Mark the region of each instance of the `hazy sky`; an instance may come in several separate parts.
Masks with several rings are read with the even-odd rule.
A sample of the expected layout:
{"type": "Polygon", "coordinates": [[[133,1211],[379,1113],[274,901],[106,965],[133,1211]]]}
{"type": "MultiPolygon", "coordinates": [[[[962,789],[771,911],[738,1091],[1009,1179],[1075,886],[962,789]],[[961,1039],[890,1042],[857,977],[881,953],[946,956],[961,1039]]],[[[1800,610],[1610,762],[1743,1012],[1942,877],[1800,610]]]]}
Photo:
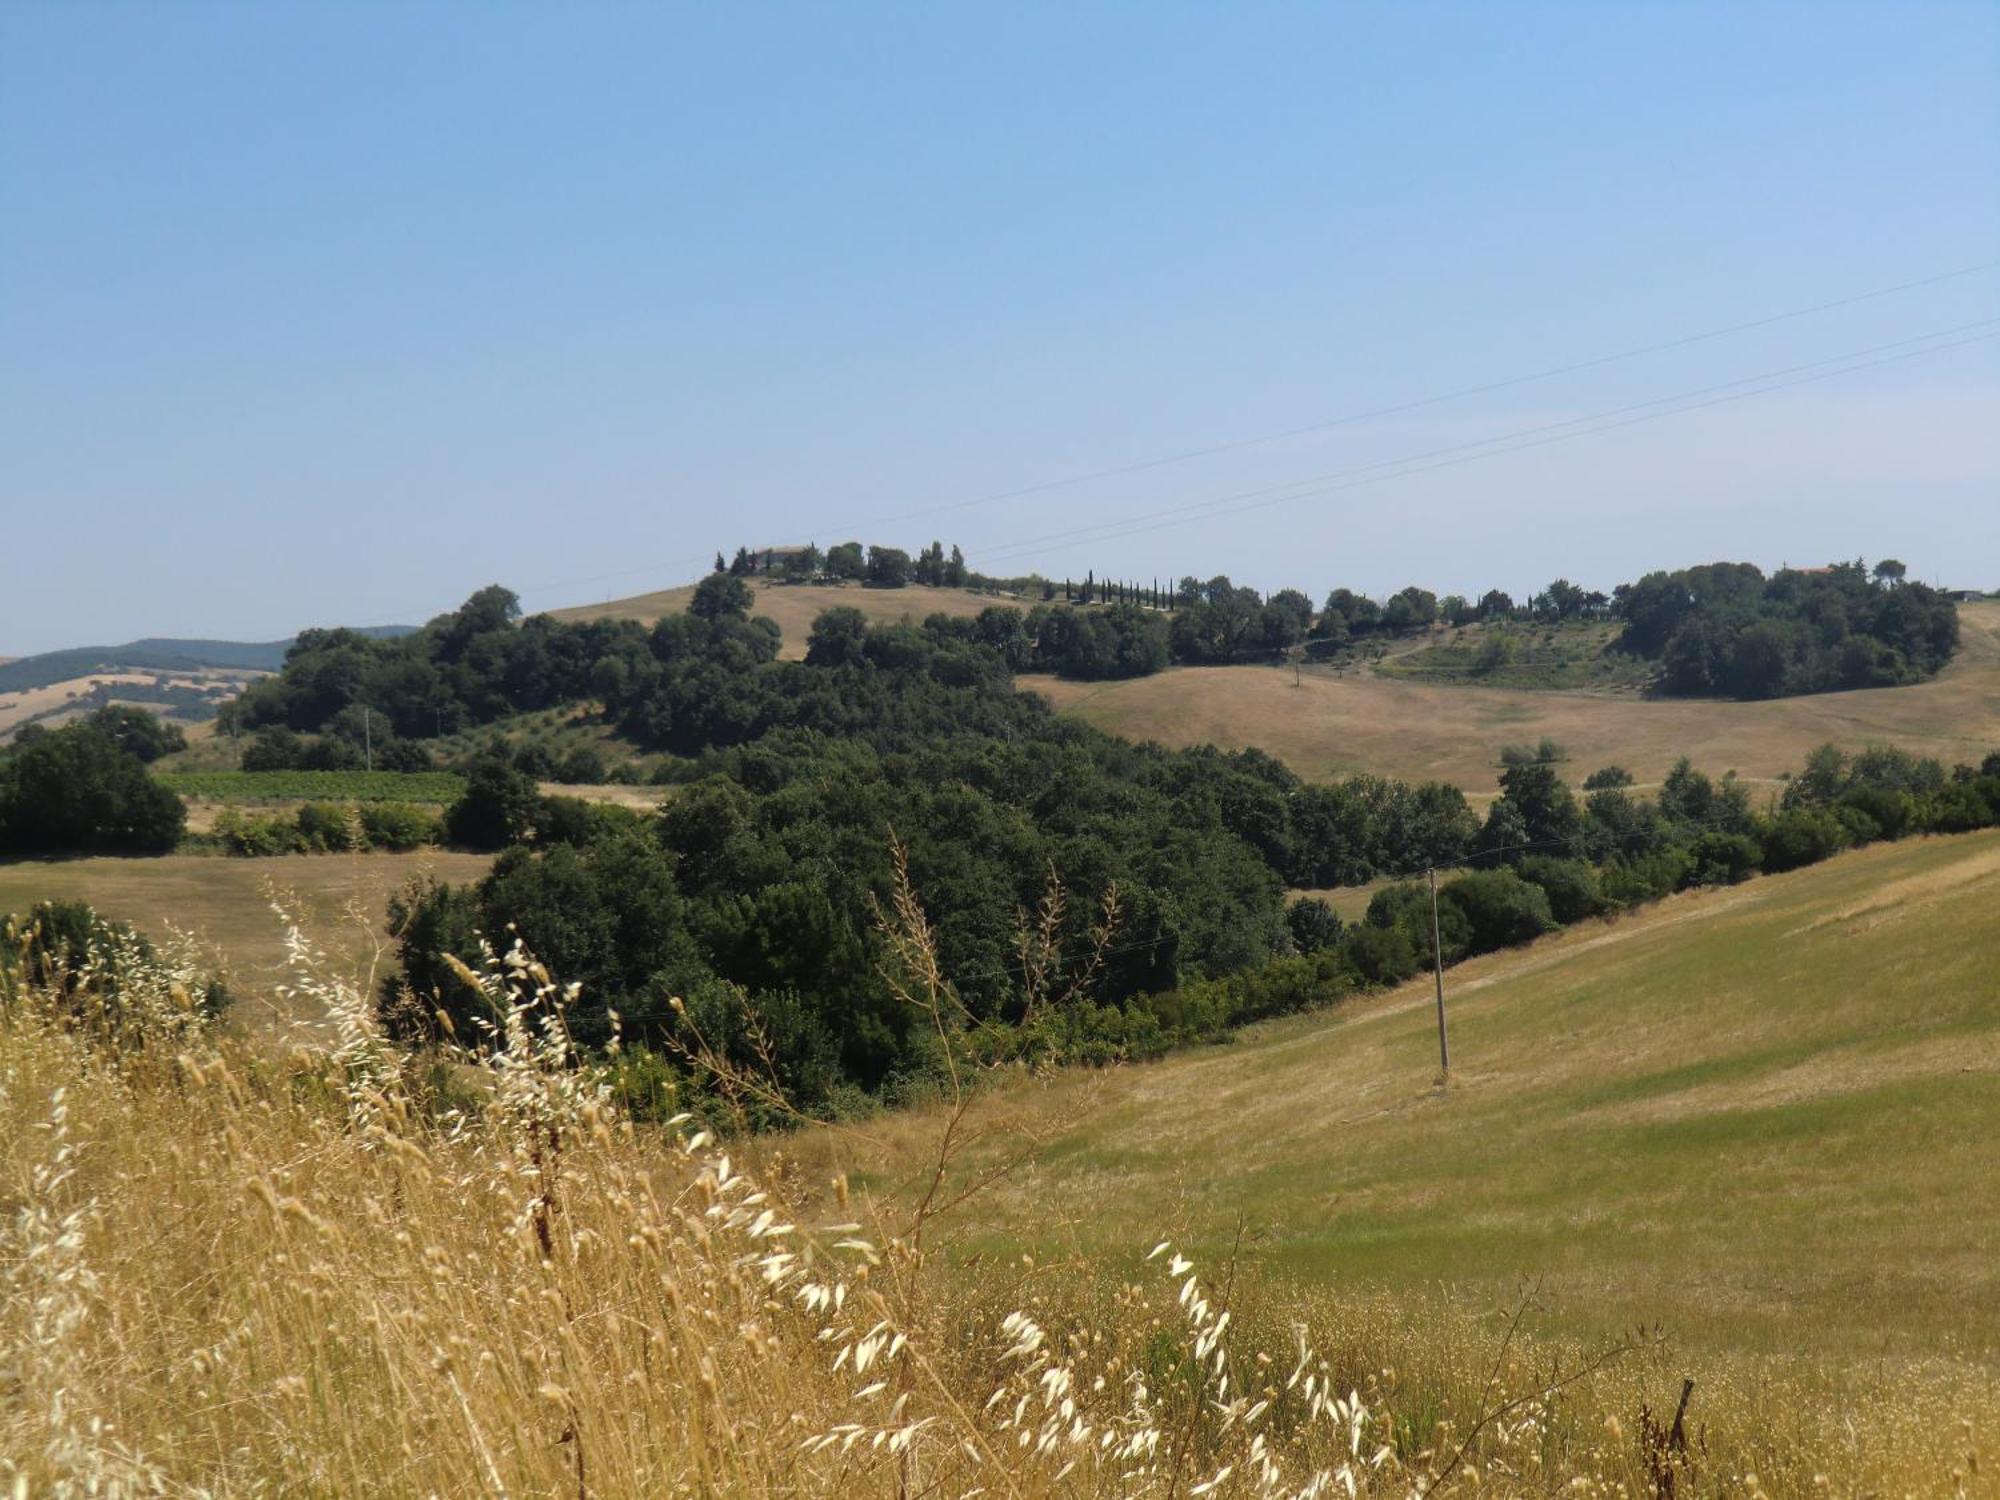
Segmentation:
{"type": "Polygon", "coordinates": [[[915,548],[937,535],[992,571],[1228,574],[1262,587],[1525,591],[1559,574],[1604,587],[1656,565],[1899,555],[1922,577],[2000,587],[2000,339],[2000,272],[1993,268],[1668,350],[1181,462],[995,500],[1025,487],[1369,413],[2000,260],[2000,5],[1967,4],[1171,5],[7,4],[0,27],[0,653],[158,634],[272,638],[313,623],[415,622],[498,580],[541,608],[685,582],[717,548],[858,536],[915,548]],[[1819,381],[1638,423],[1657,412],[1845,369],[1819,381]]]}

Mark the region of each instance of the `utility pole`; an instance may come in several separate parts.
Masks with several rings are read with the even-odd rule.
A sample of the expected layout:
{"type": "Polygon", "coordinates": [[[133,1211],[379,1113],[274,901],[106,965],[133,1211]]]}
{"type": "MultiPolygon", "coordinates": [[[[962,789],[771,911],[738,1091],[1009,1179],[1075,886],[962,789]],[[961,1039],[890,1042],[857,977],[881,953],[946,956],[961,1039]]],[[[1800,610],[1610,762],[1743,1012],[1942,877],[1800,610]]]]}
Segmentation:
{"type": "Polygon", "coordinates": [[[1436,871],[1434,866],[1427,869],[1433,930],[1433,946],[1436,995],[1436,1010],[1441,1073],[1449,1076],[1449,1058],[1443,982],[1443,972],[1437,890],[1436,871]]]}
{"type": "Polygon", "coordinates": [[[372,772],[372,725],[371,710],[364,704],[364,742],[365,764],[367,770],[372,772]]]}

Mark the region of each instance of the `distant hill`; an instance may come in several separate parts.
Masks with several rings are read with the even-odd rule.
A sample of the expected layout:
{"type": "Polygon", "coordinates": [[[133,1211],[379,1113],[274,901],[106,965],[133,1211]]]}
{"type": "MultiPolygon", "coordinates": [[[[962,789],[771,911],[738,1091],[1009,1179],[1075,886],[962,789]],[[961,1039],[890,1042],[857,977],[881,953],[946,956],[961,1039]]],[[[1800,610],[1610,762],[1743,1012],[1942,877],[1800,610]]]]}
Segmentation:
{"type": "MultiPolygon", "coordinates": [[[[70,648],[6,661],[0,665],[0,693],[24,692],[97,673],[142,671],[185,672],[209,668],[276,671],[293,641],[249,642],[168,638],[146,638],[118,645],[70,648]]],[[[378,637],[392,637],[410,633],[414,626],[361,627],[360,634],[378,637]]]]}

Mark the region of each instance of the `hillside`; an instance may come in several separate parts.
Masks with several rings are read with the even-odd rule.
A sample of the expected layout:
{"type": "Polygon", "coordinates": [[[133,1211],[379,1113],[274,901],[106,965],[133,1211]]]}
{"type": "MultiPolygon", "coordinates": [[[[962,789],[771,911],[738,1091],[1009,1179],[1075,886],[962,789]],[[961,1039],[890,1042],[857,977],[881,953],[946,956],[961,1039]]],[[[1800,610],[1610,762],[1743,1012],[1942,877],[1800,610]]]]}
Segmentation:
{"type": "MultiPolygon", "coordinates": [[[[969,617],[996,603],[1025,605],[1029,602],[1016,596],[993,595],[958,589],[912,585],[897,589],[866,588],[857,584],[787,585],[748,579],[757,597],[751,613],[774,619],[784,633],[780,657],[793,660],[803,659],[813,619],[827,609],[843,606],[859,609],[872,623],[908,619],[915,622],[935,613],[969,617]]],[[[693,584],[598,604],[549,611],[558,620],[635,619],[649,625],[664,614],[683,612],[694,592],[693,584]]]]}
{"type": "Polygon", "coordinates": [[[1918,685],[1752,702],[1638,698],[1627,692],[1563,692],[1491,688],[1406,680],[1357,668],[1343,674],[1306,667],[1296,683],[1293,669],[1259,665],[1176,668],[1150,677],[1104,683],[1069,682],[1043,676],[1021,680],[1060,708],[1107,732],[1179,746],[1210,742],[1230,749],[1261,747],[1311,779],[1367,771],[1415,779],[1443,779],[1480,792],[1497,784],[1499,747],[1551,737],[1566,747],[1580,772],[1615,761],[1645,783],[1656,782],[1682,754],[1715,773],[1731,769],[1764,780],[1795,769],[1818,744],[1892,744],[1952,762],[1979,759],[2000,744],[2000,601],[1960,608],[1962,643],[1956,658],[1935,679],[1918,685]]]}
{"type": "MultiPolygon", "coordinates": [[[[1413,1293],[1442,1284],[1472,1302],[1508,1301],[1521,1277],[1547,1276],[1544,1296],[1562,1324],[1584,1331],[1661,1322],[1689,1354],[1855,1352],[2000,1363],[2000,1268],[1990,1238],[2000,1207],[2000,999],[2000,832],[1876,847],[1810,870],[1672,899],[1652,910],[1467,963],[1447,974],[1454,1075],[1440,1093],[1430,983],[1268,1027],[1233,1046],[1105,1075],[1076,1075],[983,1101],[967,1128],[1031,1133],[1033,1163],[984,1202],[976,1241],[985,1251],[1120,1255],[1142,1227],[1218,1259],[1242,1226],[1257,1260],[1313,1285],[1362,1283],[1413,1293]]],[[[917,1154],[827,1145],[830,1157],[890,1191],[922,1167],[917,1154]]]]}

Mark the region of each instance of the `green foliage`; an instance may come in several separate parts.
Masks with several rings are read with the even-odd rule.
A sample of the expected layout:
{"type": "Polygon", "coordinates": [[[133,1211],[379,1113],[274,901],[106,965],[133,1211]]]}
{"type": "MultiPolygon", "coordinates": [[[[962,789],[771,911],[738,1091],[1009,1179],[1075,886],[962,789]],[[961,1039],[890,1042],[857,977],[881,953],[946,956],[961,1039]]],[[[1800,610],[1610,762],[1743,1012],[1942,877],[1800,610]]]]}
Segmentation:
{"type": "Polygon", "coordinates": [[[184,750],[187,745],[186,735],[180,727],[160,715],[127,705],[110,704],[89,715],[87,722],[104,733],[123,750],[148,764],[168,754],[184,750]]]}
{"type": "Polygon", "coordinates": [[[389,802],[361,803],[358,812],[362,832],[370,848],[402,852],[441,842],[444,832],[442,819],[435,810],[409,803],[389,802]]]}
{"type": "Polygon", "coordinates": [[[1453,879],[1439,890],[1441,908],[1446,902],[1465,917],[1469,952],[1476,953],[1524,943],[1555,929],[1558,924],[1552,912],[1548,894],[1510,869],[1475,871],[1453,879]]]}
{"type": "Polygon", "coordinates": [[[1543,890],[1551,913],[1557,924],[1566,925],[1603,914],[1610,907],[1597,870],[1585,860],[1528,854],[1513,867],[1518,877],[1543,890]]]}
{"type": "Polygon", "coordinates": [[[507,762],[496,757],[482,758],[469,769],[463,794],[446,810],[445,830],[451,843],[469,849],[498,850],[520,841],[533,830],[540,814],[542,800],[536,781],[507,762]]]}
{"type": "Polygon", "coordinates": [[[167,853],[179,841],[185,826],[185,806],[176,794],[149,776],[141,760],[104,729],[88,721],[31,737],[0,759],[0,854],[167,853]]]}
{"type": "Polygon", "coordinates": [[[1327,902],[1317,897],[1308,897],[1294,902],[1286,914],[1287,926],[1295,945],[1301,953],[1311,954],[1333,945],[1341,936],[1342,926],[1339,916],[1327,902]]]}
{"type": "Polygon", "coordinates": [[[706,575],[696,587],[689,605],[689,613],[699,618],[712,619],[728,615],[747,616],[755,601],[754,591],[736,575],[719,572],[706,575]]]}
{"type": "Polygon", "coordinates": [[[174,793],[197,800],[228,803],[310,800],[352,803],[388,802],[449,804],[463,795],[467,780],[459,774],[442,772],[278,771],[273,772],[221,771],[157,773],[156,779],[174,793]]]}
{"type": "Polygon", "coordinates": [[[1872,579],[1858,561],[1815,572],[1782,571],[1768,579],[1753,565],[1718,563],[1670,573],[1654,573],[1618,590],[1624,649],[1662,664],[1661,688],[1672,694],[1757,698],[1908,683],[1933,675],[1949,659],[1959,640],[1956,609],[1949,597],[1923,585],[1902,583],[1898,564],[1872,579]]]}
{"type": "Polygon", "coordinates": [[[1761,867],[1768,873],[1778,873],[1806,866],[1829,858],[1849,845],[1849,832],[1839,819],[1824,809],[1800,808],[1782,813],[1771,821],[1763,830],[1761,867]]]}

